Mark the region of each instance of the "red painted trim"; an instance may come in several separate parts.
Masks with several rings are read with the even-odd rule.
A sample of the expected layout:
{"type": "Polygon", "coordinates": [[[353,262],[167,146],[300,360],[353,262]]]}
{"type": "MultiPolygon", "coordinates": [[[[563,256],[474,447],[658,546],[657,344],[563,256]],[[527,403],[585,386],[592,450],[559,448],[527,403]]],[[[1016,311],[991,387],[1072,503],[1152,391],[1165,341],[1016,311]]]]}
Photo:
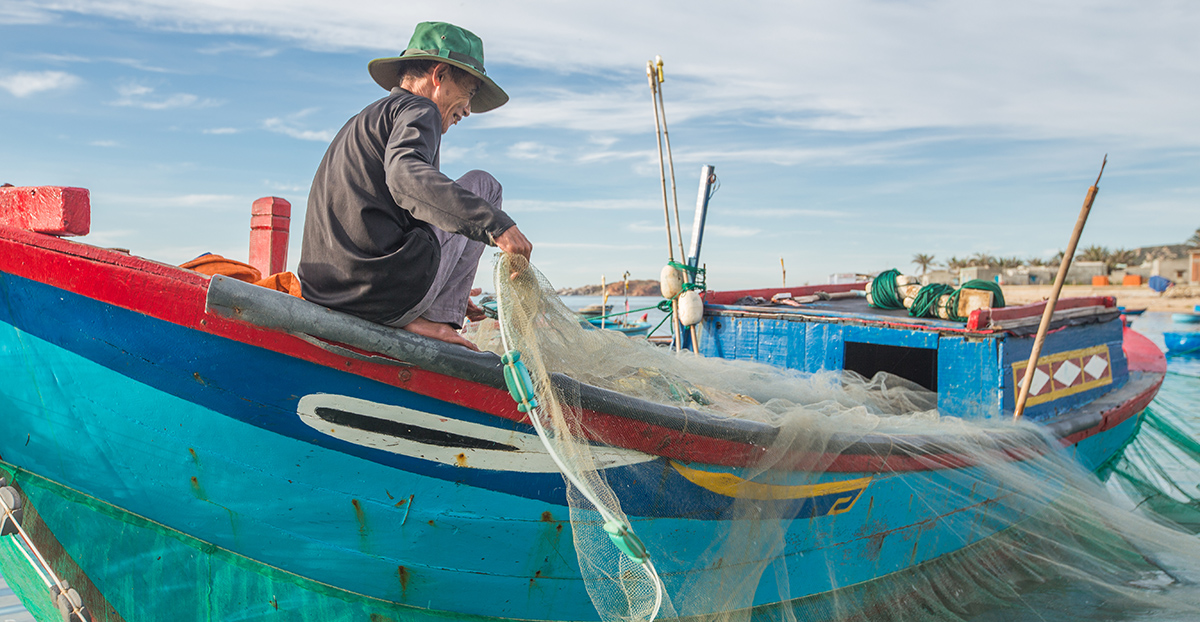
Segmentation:
{"type": "Polygon", "coordinates": [[[708,291],[703,294],[703,301],[712,304],[732,304],[737,300],[745,296],[755,296],[769,300],[778,293],[789,293],[794,297],[810,295],[820,292],[833,293],[860,290],[865,290],[866,282],[859,283],[822,285],[795,287],[764,288],[760,289],[720,291],[708,291]]]}
{"type": "Polygon", "coordinates": [[[85,188],[42,186],[38,187],[0,187],[0,225],[52,235],[67,236],[86,235],[90,229],[90,192],[85,188]]]}
{"type": "Polygon", "coordinates": [[[285,271],[287,262],[287,250],[290,227],[291,204],[284,199],[276,197],[265,197],[256,200],[252,205],[251,232],[248,264],[256,268],[265,277],[285,271]]]}
{"type": "MultiPolygon", "coordinates": [[[[505,391],[406,366],[361,360],[338,354],[294,336],[206,314],[204,310],[208,276],[121,253],[0,226],[0,260],[4,271],[171,323],[270,350],[513,421],[528,422],[505,391]]],[[[585,410],[591,439],[687,462],[700,462],[730,466],[749,465],[766,452],[766,448],[678,431],[606,413],[585,410]]],[[[900,472],[962,467],[968,464],[967,458],[955,455],[891,456],[844,454],[796,454],[780,462],[788,468],[820,468],[833,472],[900,472]]],[[[1069,444],[1108,429],[1137,413],[1151,401],[1158,388],[1157,384],[1134,399],[1105,414],[1103,423],[1063,440],[1069,444]]],[[[1007,453],[1012,459],[1022,459],[1016,453],[1007,453]]],[[[1144,347],[1135,340],[1135,348],[1144,347]]]]}
{"type": "MultiPolygon", "coordinates": [[[[979,309],[972,312],[967,323],[967,329],[972,330],[986,329],[993,322],[1030,317],[1041,316],[1044,312],[1047,301],[1041,301],[1027,305],[989,309],[979,309]]],[[[1058,301],[1055,306],[1055,311],[1093,306],[1116,308],[1116,297],[1104,296],[1091,297],[1066,298],[1058,301]]]]}
{"type": "Polygon", "coordinates": [[[1128,361],[1128,367],[1130,371],[1144,371],[1163,374],[1167,373],[1167,363],[1165,355],[1155,344],[1143,335],[1126,326],[1123,331],[1123,349],[1128,361]]]}
{"type": "Polygon", "coordinates": [[[1093,427],[1062,438],[1061,441],[1064,446],[1074,445],[1082,440],[1113,428],[1141,412],[1152,402],[1162,383],[1162,377],[1154,385],[1134,398],[1104,413],[1100,424],[1093,427]]]}

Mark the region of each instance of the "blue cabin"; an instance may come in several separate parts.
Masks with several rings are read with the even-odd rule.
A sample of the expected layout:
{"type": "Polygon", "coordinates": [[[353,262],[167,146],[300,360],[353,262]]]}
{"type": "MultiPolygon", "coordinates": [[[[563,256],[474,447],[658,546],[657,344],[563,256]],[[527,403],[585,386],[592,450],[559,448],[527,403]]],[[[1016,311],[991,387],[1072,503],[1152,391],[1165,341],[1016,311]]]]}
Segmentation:
{"type": "MultiPolygon", "coordinates": [[[[850,370],[869,378],[882,371],[897,375],[938,393],[938,407],[943,414],[967,418],[1011,417],[1045,303],[974,311],[966,324],[947,320],[909,317],[906,310],[887,310],[869,307],[864,297],[848,293],[863,290],[860,284],[707,293],[699,350],[705,356],[754,361],[805,372],[850,370]],[[771,298],[789,292],[793,299],[819,292],[842,295],[801,305],[773,304],[771,298]]],[[[1113,297],[1097,297],[1060,300],[1039,358],[1024,416],[1041,422],[1077,408],[1122,386],[1129,378],[1129,367],[1123,348],[1123,325],[1113,297]]]]}

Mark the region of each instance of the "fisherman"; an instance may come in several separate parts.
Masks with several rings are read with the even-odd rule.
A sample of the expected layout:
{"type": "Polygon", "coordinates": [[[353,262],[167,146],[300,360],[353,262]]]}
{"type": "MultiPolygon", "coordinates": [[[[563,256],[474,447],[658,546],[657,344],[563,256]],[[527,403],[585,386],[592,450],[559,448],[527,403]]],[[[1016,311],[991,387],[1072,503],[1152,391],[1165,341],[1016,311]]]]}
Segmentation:
{"type": "Polygon", "coordinates": [[[506,103],[509,97],[485,74],[482,41],[469,31],[444,22],[419,23],[407,48],[399,57],[375,59],[368,64],[369,73],[389,94],[350,119],[334,138],[315,175],[309,197],[298,273],[305,300],[432,338],[478,349],[457,332],[468,312],[480,313],[468,299],[485,244],[529,258],[533,245],[501,209],[501,185],[484,171],[472,171],[453,181],[439,171],[441,135],[472,113],[486,112],[506,103]]]}

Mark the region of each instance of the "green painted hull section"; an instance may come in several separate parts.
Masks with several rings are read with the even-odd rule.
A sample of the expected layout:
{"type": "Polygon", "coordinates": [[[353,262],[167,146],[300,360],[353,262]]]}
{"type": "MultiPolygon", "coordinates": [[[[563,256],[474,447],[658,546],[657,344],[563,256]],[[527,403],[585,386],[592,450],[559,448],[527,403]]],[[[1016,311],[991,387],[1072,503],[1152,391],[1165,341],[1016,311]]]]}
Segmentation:
{"type": "MultiPolygon", "coordinates": [[[[20,488],[27,500],[23,524],[57,573],[79,591],[95,622],[161,620],[162,612],[171,612],[171,622],[204,622],[252,620],[309,621],[430,622],[452,620],[494,620],[417,608],[374,599],[316,582],[270,567],[132,514],[2,462],[0,471],[20,488]],[[74,552],[74,557],[65,556],[64,547],[74,552]]],[[[51,600],[50,592],[15,543],[13,535],[0,539],[0,569],[12,588],[38,622],[61,622],[62,618],[51,600]]]]}

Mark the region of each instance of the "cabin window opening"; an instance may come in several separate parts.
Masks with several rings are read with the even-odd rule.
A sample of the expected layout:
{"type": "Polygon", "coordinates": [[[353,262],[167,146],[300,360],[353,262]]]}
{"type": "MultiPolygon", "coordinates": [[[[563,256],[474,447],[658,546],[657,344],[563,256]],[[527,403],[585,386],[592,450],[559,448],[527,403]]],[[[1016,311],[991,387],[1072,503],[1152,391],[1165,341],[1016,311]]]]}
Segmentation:
{"type": "Polygon", "coordinates": [[[904,378],[936,393],[938,384],[937,371],[937,349],[921,348],[853,342],[845,342],[843,368],[854,371],[869,379],[879,372],[885,372],[904,378]]]}

